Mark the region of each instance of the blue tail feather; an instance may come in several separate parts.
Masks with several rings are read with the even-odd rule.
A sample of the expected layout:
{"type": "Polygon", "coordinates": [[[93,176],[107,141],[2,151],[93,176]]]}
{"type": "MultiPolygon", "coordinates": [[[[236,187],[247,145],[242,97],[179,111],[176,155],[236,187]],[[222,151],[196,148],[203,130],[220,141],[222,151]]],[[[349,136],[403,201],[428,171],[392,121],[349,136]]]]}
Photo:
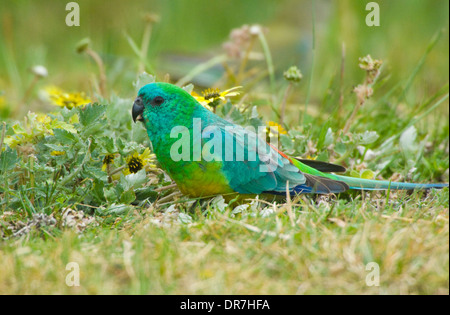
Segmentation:
{"type": "Polygon", "coordinates": [[[426,189],[430,189],[434,188],[437,189],[441,189],[449,186],[449,184],[431,184],[409,183],[405,183],[385,181],[356,178],[338,175],[332,176],[337,180],[344,182],[352,189],[357,190],[386,190],[390,189],[393,190],[405,190],[426,189]]]}

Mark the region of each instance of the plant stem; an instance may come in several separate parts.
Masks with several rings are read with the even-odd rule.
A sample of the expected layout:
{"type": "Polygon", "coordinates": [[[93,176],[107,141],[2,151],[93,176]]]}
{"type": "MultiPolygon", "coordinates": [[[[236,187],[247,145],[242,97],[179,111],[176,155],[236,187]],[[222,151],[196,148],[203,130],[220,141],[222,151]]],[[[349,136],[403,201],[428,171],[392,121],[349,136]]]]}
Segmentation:
{"type": "Polygon", "coordinates": [[[34,87],[39,80],[40,78],[39,76],[35,75],[32,81],[26,91],[22,100],[22,103],[25,103],[29,98],[34,87]]]}
{"type": "Polygon", "coordinates": [[[283,99],[280,105],[280,115],[279,124],[283,126],[285,114],[285,109],[288,97],[292,88],[292,83],[289,83],[289,84],[285,91],[283,99]]]}
{"type": "Polygon", "coordinates": [[[176,83],[177,86],[183,86],[190,81],[197,75],[213,67],[218,64],[220,64],[227,60],[227,55],[223,54],[212,58],[204,63],[200,64],[194,68],[187,74],[179,80],[176,83]]]}
{"type": "Polygon", "coordinates": [[[289,185],[289,181],[287,181],[286,184],[286,202],[288,215],[291,223],[291,226],[294,227],[295,225],[295,216],[292,207],[292,203],[290,193],[289,185]]]}
{"type": "Polygon", "coordinates": [[[236,79],[236,83],[237,85],[241,85],[245,68],[249,58],[249,55],[252,49],[254,42],[254,37],[251,37],[251,40],[245,52],[244,56],[241,61],[240,65],[236,79]]]}
{"type": "Polygon", "coordinates": [[[159,192],[170,189],[178,187],[177,186],[177,184],[172,184],[158,188],[154,189],[155,192],[159,192]]]}
{"type": "Polygon", "coordinates": [[[122,166],[112,171],[109,174],[110,177],[115,174],[121,171],[126,168],[126,165],[125,165],[123,166],[122,166]]]}
{"type": "Polygon", "coordinates": [[[147,22],[144,31],[142,39],[141,48],[141,57],[139,61],[138,72],[139,74],[145,71],[146,57],[147,59],[148,49],[149,45],[151,36],[152,28],[152,24],[151,22],[147,22]]]}
{"type": "Polygon", "coordinates": [[[29,166],[29,171],[28,169],[29,177],[29,181],[31,190],[31,194],[30,199],[31,203],[34,204],[34,194],[33,189],[35,188],[35,184],[34,165],[34,160],[36,158],[32,155],[31,154],[28,158],[29,166]]]}
{"type": "Polygon", "coordinates": [[[362,106],[363,106],[365,102],[365,98],[364,100],[358,100],[357,105],[355,106],[353,111],[349,119],[347,119],[347,121],[344,128],[343,127],[342,134],[344,135],[348,132],[351,126],[351,125],[355,118],[357,113],[362,106]]]}
{"type": "Polygon", "coordinates": [[[156,202],[156,205],[159,206],[162,204],[160,203],[166,202],[173,199],[173,198],[178,196],[182,196],[182,194],[178,191],[176,191],[160,199],[156,202]]]}
{"type": "Polygon", "coordinates": [[[275,79],[273,62],[268,44],[266,39],[263,33],[263,31],[258,32],[258,37],[264,53],[267,65],[270,81],[270,85],[272,94],[274,94],[276,91],[275,79]]]}
{"type": "Polygon", "coordinates": [[[338,113],[338,118],[341,118],[342,116],[343,107],[344,97],[344,81],[345,63],[346,51],[345,47],[345,43],[342,43],[341,63],[340,76],[340,89],[338,113]]]}
{"type": "MultiPolygon", "coordinates": [[[[3,210],[4,212],[9,202],[9,193],[8,178],[5,173],[4,175],[4,185],[5,189],[3,194],[4,202],[3,210]]],[[[2,149],[5,135],[6,129],[6,122],[3,122],[2,127],[2,132],[0,140],[0,155],[1,155],[3,151],[2,149]]]]}
{"type": "Polygon", "coordinates": [[[310,79],[308,84],[308,88],[305,101],[305,107],[301,120],[301,125],[305,124],[304,123],[304,119],[307,112],[308,107],[310,99],[313,77],[314,69],[315,49],[315,4],[314,0],[312,0],[312,49],[311,64],[311,68],[310,79]]]}
{"type": "Polygon", "coordinates": [[[3,122],[2,127],[2,132],[0,140],[0,155],[3,151],[2,152],[3,147],[3,144],[5,136],[6,130],[6,122],[3,122]]]}
{"type": "Polygon", "coordinates": [[[96,52],[89,48],[86,48],[86,53],[94,60],[97,65],[99,69],[99,85],[100,93],[103,97],[107,98],[106,87],[106,82],[107,82],[105,70],[103,61],[100,57],[96,52]]]}

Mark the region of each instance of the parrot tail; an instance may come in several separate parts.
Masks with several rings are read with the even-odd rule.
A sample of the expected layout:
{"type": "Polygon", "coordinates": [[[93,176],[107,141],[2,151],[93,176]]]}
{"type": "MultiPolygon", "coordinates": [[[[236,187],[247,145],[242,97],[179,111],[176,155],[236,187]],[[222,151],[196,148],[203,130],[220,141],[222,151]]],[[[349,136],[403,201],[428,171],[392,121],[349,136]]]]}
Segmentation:
{"type": "Polygon", "coordinates": [[[357,178],[350,177],[339,175],[334,175],[333,179],[346,183],[350,189],[359,190],[389,190],[387,189],[396,190],[404,190],[425,189],[429,189],[433,188],[440,189],[447,187],[449,187],[449,184],[427,184],[405,183],[395,182],[376,180],[372,180],[357,178]]]}
{"type": "Polygon", "coordinates": [[[332,164],[324,162],[312,160],[307,160],[296,158],[291,159],[291,161],[305,176],[307,180],[305,184],[294,187],[294,193],[317,193],[321,194],[326,193],[337,193],[345,191],[348,189],[359,190],[403,190],[426,189],[433,189],[431,188],[441,189],[449,186],[449,184],[427,184],[405,183],[377,180],[373,180],[357,178],[333,174],[335,172],[341,172],[345,171],[345,168],[332,164]]]}

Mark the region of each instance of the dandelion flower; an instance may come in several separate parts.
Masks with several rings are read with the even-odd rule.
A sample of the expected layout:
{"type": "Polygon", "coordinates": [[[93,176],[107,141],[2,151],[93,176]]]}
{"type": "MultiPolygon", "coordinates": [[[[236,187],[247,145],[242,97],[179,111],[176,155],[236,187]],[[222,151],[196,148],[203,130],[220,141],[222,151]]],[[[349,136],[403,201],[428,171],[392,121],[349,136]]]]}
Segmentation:
{"type": "Polygon", "coordinates": [[[46,93],[47,93],[50,100],[53,104],[61,107],[65,107],[69,109],[76,107],[81,107],[86,105],[92,102],[83,92],[77,92],[69,93],[62,90],[57,87],[51,86],[45,89],[46,93]]]}
{"type": "Polygon", "coordinates": [[[267,127],[268,131],[273,133],[276,134],[287,134],[287,132],[281,125],[277,123],[272,121],[268,121],[267,123],[267,127]]]}
{"type": "Polygon", "coordinates": [[[279,124],[275,122],[271,121],[267,122],[265,131],[266,135],[266,141],[270,143],[271,139],[275,138],[279,139],[280,135],[286,135],[287,133],[287,131],[279,124]]]}
{"type": "Polygon", "coordinates": [[[127,165],[125,169],[124,170],[124,175],[128,175],[132,173],[136,173],[143,169],[153,160],[154,156],[154,154],[150,154],[150,151],[147,147],[142,154],[135,152],[126,159],[126,163],[127,165]]]}
{"type": "Polygon", "coordinates": [[[105,171],[107,169],[108,165],[112,164],[114,161],[115,155],[113,154],[109,154],[105,155],[105,156],[103,160],[102,171],[105,171]]]}
{"type": "Polygon", "coordinates": [[[201,105],[210,110],[214,110],[217,105],[219,105],[219,101],[226,101],[226,97],[238,96],[240,93],[234,90],[241,89],[241,86],[237,86],[239,87],[234,87],[229,89],[222,92],[216,88],[215,89],[209,88],[203,91],[201,96],[194,92],[190,93],[201,105]]]}

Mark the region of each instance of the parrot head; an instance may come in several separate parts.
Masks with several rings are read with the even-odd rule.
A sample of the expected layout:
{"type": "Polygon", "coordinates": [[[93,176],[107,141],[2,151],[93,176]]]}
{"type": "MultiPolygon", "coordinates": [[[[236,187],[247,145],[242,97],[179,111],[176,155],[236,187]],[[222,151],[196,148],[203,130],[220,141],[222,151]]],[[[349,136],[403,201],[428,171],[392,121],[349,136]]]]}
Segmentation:
{"type": "Polygon", "coordinates": [[[132,117],[134,121],[142,121],[148,130],[150,129],[155,130],[164,125],[168,125],[173,126],[180,122],[184,118],[189,118],[189,114],[192,113],[196,106],[199,106],[198,102],[186,91],[174,85],[167,83],[158,82],[145,85],[139,90],[138,95],[133,104],[132,111],[132,117]]]}

